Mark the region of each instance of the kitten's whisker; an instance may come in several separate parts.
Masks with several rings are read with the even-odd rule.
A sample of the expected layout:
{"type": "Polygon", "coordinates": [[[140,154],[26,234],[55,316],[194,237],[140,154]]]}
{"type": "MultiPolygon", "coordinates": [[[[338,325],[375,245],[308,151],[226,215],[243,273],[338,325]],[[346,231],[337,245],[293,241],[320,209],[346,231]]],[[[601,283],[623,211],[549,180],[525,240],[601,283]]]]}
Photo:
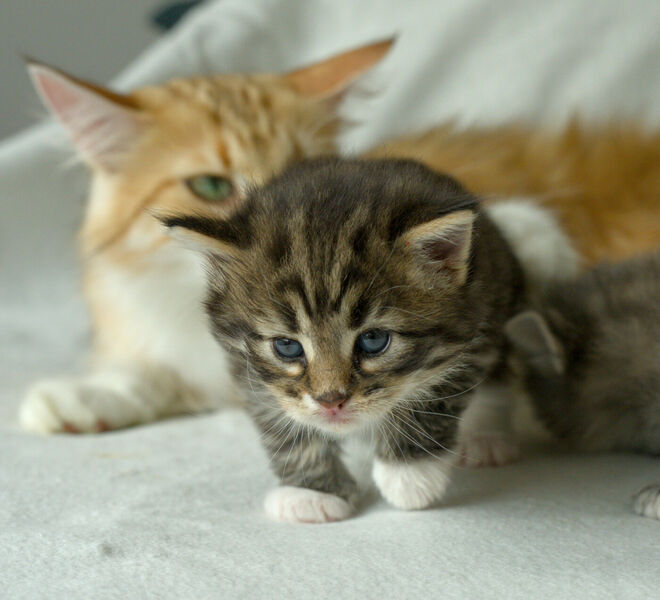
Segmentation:
{"type": "Polygon", "coordinates": [[[366,288],[363,293],[366,293],[372,286],[378,276],[382,271],[388,263],[392,256],[396,248],[394,244],[388,255],[376,272],[371,280],[369,284],[366,288]]]}
{"type": "Polygon", "coordinates": [[[392,290],[400,288],[407,288],[414,287],[411,285],[394,285],[380,292],[373,297],[374,299],[392,290]]]}
{"type": "Polygon", "coordinates": [[[287,429],[284,434],[283,440],[280,445],[277,449],[273,454],[274,457],[278,455],[282,447],[287,440],[288,439],[290,439],[290,434],[294,424],[295,424],[292,419],[288,418],[287,429]]]}
{"type": "MultiPolygon", "coordinates": [[[[436,455],[436,454],[430,451],[422,445],[416,440],[400,429],[392,422],[391,424],[397,431],[399,433],[415,446],[431,456],[441,461],[444,457],[436,455]]],[[[459,454],[455,452],[451,451],[438,442],[434,442],[441,448],[446,452],[459,456],[459,454]]]]}
{"type": "Polygon", "coordinates": [[[411,411],[416,413],[436,416],[460,420],[460,416],[453,415],[446,413],[419,410],[412,407],[407,407],[407,409],[411,411]]]}
{"type": "Polygon", "coordinates": [[[284,466],[282,470],[283,473],[286,473],[286,470],[291,453],[293,449],[297,444],[298,436],[301,430],[301,425],[296,423],[296,428],[294,434],[294,438],[290,446],[289,451],[285,460],[284,466]]]}
{"type": "Polygon", "coordinates": [[[458,397],[467,393],[475,389],[485,381],[488,379],[489,375],[486,375],[481,379],[468,388],[457,393],[450,395],[433,399],[436,401],[442,401],[458,397]]]}
{"type": "Polygon", "coordinates": [[[408,419],[404,414],[399,414],[399,416],[403,421],[406,424],[415,432],[422,435],[428,439],[433,442],[438,446],[444,451],[458,456],[458,453],[448,448],[422,429],[415,426],[415,424],[408,419]]]}
{"type": "MultiPolygon", "coordinates": [[[[422,447],[413,439],[404,432],[395,424],[393,420],[390,420],[389,425],[400,435],[405,438],[409,441],[416,447],[423,449],[427,453],[431,454],[430,452],[422,447]]],[[[394,440],[400,453],[400,457],[407,463],[409,458],[403,451],[398,443],[396,436],[394,436],[394,440]]]]}
{"type": "Polygon", "coordinates": [[[436,320],[428,316],[419,314],[394,306],[382,306],[381,309],[387,309],[394,310],[405,313],[420,319],[433,322],[436,320]]]}

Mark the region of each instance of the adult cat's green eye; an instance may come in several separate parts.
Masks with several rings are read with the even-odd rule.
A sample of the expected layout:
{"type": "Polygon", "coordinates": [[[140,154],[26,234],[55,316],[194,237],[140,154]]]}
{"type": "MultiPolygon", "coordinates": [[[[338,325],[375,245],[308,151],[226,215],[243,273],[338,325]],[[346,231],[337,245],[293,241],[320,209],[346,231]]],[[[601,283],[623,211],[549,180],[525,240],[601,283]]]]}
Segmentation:
{"type": "Polygon", "coordinates": [[[286,338],[276,338],[273,342],[273,346],[277,354],[282,358],[291,360],[302,357],[305,354],[302,346],[298,341],[286,338]]]}
{"type": "Polygon", "coordinates": [[[205,201],[212,202],[220,202],[226,199],[232,195],[234,191],[231,181],[225,177],[217,175],[199,175],[185,179],[185,183],[189,190],[199,198],[205,201]]]}
{"type": "Polygon", "coordinates": [[[374,329],[365,332],[358,336],[357,345],[362,352],[373,355],[382,353],[386,350],[390,342],[390,334],[386,331],[378,329],[374,329]]]}

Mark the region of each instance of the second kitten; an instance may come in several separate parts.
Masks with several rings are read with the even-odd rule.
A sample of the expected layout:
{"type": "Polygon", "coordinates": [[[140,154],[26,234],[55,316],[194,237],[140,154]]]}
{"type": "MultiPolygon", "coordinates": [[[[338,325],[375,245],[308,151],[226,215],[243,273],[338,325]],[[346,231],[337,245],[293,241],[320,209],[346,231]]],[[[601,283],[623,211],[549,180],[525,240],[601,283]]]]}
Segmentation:
{"type": "MultiPolygon", "coordinates": [[[[555,437],[584,450],[626,450],[660,455],[660,252],[618,264],[604,264],[571,281],[552,288],[541,301],[538,312],[528,311],[516,316],[507,324],[506,331],[514,349],[514,362],[520,373],[536,414],[555,437]]],[[[634,507],[639,514],[660,519],[660,484],[645,487],[635,498],[634,507]]]]}

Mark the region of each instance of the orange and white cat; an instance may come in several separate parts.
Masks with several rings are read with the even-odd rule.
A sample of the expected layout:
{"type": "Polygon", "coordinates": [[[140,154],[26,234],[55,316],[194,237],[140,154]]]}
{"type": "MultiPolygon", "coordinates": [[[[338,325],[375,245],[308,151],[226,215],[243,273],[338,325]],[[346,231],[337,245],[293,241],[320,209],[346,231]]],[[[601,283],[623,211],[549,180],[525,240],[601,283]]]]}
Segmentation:
{"type": "MultiPolygon", "coordinates": [[[[153,212],[226,214],[240,198],[247,184],[262,182],[293,160],[334,152],[339,120],[336,113],[337,101],[353,81],[384,58],[392,42],[369,45],[285,75],[223,75],[182,79],[120,95],[35,63],[29,70],[46,105],[67,129],[78,152],[92,170],[92,185],[80,241],[85,295],[91,311],[94,340],[94,365],[87,375],[43,381],[31,387],[19,411],[23,427],[38,432],[93,432],[150,422],[160,418],[228,404],[235,396],[222,354],[210,334],[201,306],[205,283],[199,260],[165,235],[153,212]]],[[[491,213],[507,236],[530,277],[545,280],[575,273],[579,251],[585,262],[622,257],[659,244],[660,135],[645,135],[634,128],[605,127],[584,131],[575,125],[560,133],[545,133],[517,126],[461,131],[448,125],[376,148],[370,155],[415,157],[435,168],[451,173],[492,203],[491,213]]],[[[506,420],[506,391],[500,390],[490,396],[488,409],[465,417],[473,430],[483,429],[483,421],[506,420]]],[[[489,442],[475,454],[475,462],[504,462],[512,451],[507,445],[489,442]]]]}
{"type": "Polygon", "coordinates": [[[91,313],[94,343],[93,366],[87,375],[41,381],[31,388],[20,408],[20,423],[35,432],[92,432],[120,428],[230,403],[235,397],[223,354],[209,332],[202,308],[205,282],[201,261],[165,235],[162,225],[150,214],[185,211],[221,215],[240,199],[247,185],[262,182],[294,160],[335,152],[338,100],[351,83],[383,57],[392,42],[375,43],[285,75],[228,75],[182,79],[120,95],[39,64],[29,65],[31,76],[45,104],[67,130],[79,155],[92,170],[91,188],[80,239],[84,293],[91,313]]]}

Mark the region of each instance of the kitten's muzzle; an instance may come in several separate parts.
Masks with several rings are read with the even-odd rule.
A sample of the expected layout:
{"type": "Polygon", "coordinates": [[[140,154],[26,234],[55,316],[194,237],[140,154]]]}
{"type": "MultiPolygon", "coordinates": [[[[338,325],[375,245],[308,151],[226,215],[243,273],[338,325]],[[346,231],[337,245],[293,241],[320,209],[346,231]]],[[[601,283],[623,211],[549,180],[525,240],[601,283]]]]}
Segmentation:
{"type": "Polygon", "coordinates": [[[340,391],[336,390],[323,393],[315,398],[315,401],[325,408],[329,409],[333,408],[337,408],[341,409],[349,400],[348,395],[340,391]]]}

